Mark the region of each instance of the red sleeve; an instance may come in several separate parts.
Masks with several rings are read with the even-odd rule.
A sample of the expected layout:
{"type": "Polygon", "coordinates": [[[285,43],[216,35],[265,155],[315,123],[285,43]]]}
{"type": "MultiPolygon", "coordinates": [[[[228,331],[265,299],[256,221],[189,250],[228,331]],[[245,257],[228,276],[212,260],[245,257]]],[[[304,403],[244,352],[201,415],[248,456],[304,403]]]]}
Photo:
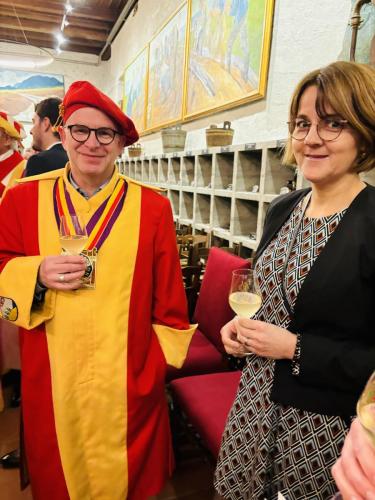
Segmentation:
{"type": "Polygon", "coordinates": [[[183,285],[181,268],[177,248],[176,237],[171,208],[169,203],[165,203],[162,212],[157,230],[155,241],[154,293],[153,316],[153,323],[164,325],[180,330],[184,330],[189,328],[189,324],[186,297],[183,285]]]}

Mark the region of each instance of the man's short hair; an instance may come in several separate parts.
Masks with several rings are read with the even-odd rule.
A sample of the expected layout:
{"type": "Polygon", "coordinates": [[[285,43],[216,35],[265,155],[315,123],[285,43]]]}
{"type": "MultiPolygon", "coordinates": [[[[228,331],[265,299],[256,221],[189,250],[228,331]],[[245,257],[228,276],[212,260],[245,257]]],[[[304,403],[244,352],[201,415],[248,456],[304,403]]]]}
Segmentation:
{"type": "MultiPolygon", "coordinates": [[[[49,118],[50,122],[52,126],[56,123],[59,115],[59,106],[62,101],[60,98],[54,97],[50,97],[52,98],[47,98],[41,101],[35,105],[35,113],[42,119],[46,117],[49,118]]],[[[59,136],[58,132],[54,132],[54,135],[59,136]]]]}

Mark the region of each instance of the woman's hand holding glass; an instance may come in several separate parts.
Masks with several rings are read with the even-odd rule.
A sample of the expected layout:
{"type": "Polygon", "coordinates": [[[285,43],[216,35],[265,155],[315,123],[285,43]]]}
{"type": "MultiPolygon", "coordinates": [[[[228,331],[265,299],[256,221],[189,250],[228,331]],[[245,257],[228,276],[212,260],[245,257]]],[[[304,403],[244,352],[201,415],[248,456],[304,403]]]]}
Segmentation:
{"type": "MultiPolygon", "coordinates": [[[[238,352],[242,352],[242,355],[247,354],[254,354],[263,357],[275,359],[292,359],[294,354],[296,343],[296,335],[281,327],[268,323],[262,321],[243,318],[236,318],[231,322],[232,336],[235,333],[237,341],[241,348],[238,352]]],[[[222,329],[222,339],[223,337],[223,331],[230,323],[222,329]]],[[[227,346],[223,339],[224,346],[227,346]]]]}
{"type": "MultiPolygon", "coordinates": [[[[254,271],[250,269],[239,269],[232,272],[232,276],[231,285],[229,293],[229,302],[230,306],[239,317],[250,318],[257,312],[261,305],[261,294],[254,271]]],[[[221,330],[222,340],[225,348],[229,354],[241,357],[247,354],[244,346],[238,337],[236,323],[231,321],[221,330]]]]}
{"type": "Polygon", "coordinates": [[[366,431],[357,417],[352,423],[349,433],[346,438],[340,457],[332,469],[332,473],[341,495],[337,497],[346,500],[350,500],[354,499],[361,500],[375,500],[375,449],[366,431]]]}
{"type": "Polygon", "coordinates": [[[260,356],[275,359],[292,359],[293,357],[296,345],[296,335],[287,330],[272,324],[257,320],[236,317],[225,325],[221,330],[221,336],[224,347],[228,354],[238,357],[243,357],[250,353],[260,356]]]}
{"type": "Polygon", "coordinates": [[[238,357],[242,357],[248,354],[255,354],[259,356],[275,359],[292,359],[294,354],[296,343],[296,336],[287,330],[272,324],[257,320],[250,319],[259,309],[261,305],[261,292],[254,271],[249,269],[233,270],[231,288],[229,294],[229,303],[238,316],[222,328],[221,333],[223,344],[228,353],[238,357]]]}
{"type": "Polygon", "coordinates": [[[375,371],[367,383],[357,404],[357,413],[358,417],[352,423],[348,434],[345,440],[341,455],[332,469],[333,476],[341,494],[335,496],[335,499],[346,500],[358,499],[359,500],[375,500],[375,371]]]}

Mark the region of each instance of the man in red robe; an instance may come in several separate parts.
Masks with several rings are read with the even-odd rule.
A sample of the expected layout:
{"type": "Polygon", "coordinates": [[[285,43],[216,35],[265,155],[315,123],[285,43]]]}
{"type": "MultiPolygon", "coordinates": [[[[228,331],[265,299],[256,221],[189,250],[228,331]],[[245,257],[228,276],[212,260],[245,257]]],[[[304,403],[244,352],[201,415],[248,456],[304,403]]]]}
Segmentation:
{"type": "MultiPolygon", "coordinates": [[[[78,500],[91,499],[114,500],[144,500],[160,491],[173,466],[168,414],[164,391],[166,363],[178,367],[182,365],[195,327],[189,325],[170,204],[157,190],[142,185],[119,174],[113,163],[124,147],[139,139],[133,122],[104,94],[87,82],[74,82],[66,93],[60,110],[62,143],[68,154],[69,162],[65,168],[22,180],[20,185],[9,190],[0,206],[0,296],[4,297],[12,313],[12,321],[22,328],[22,404],[26,452],[34,500],[78,500]],[[79,215],[86,227],[87,237],[82,254],[73,255],[63,250],[64,240],[59,240],[60,220],[65,216],[73,239],[79,238],[73,215],[79,215]]],[[[4,309],[3,316],[11,319],[4,309]]]]}

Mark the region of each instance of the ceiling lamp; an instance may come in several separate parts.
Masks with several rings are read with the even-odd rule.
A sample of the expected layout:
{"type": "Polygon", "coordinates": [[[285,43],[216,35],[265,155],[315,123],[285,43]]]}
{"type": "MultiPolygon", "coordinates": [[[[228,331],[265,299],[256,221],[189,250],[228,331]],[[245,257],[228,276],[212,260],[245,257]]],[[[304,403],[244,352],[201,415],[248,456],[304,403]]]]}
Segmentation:
{"type": "Polygon", "coordinates": [[[0,44],[0,68],[19,69],[35,69],[47,66],[54,61],[54,57],[45,49],[34,46],[26,43],[16,42],[8,40],[0,40],[0,42],[5,42],[8,44],[17,45],[19,49],[18,52],[14,51],[14,47],[10,47],[10,50],[4,50],[0,44]]]}
{"type": "Polygon", "coordinates": [[[58,41],[59,45],[60,45],[66,42],[66,40],[62,33],[58,33],[56,34],[56,38],[58,41]]]}

